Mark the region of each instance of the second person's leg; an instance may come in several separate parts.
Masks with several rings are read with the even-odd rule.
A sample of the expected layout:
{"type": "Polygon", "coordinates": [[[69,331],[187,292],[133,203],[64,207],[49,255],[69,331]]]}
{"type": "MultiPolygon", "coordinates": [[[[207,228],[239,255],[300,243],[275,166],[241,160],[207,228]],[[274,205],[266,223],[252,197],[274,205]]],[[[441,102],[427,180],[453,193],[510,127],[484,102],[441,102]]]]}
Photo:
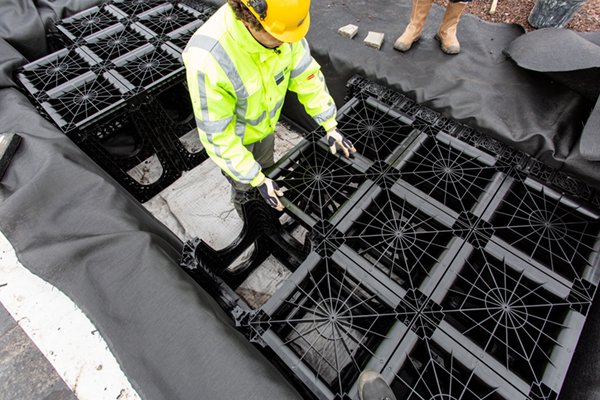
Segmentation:
{"type": "Polygon", "coordinates": [[[420,40],[421,32],[425,23],[432,4],[434,0],[413,0],[410,23],[406,28],[404,32],[397,40],[394,45],[395,49],[403,52],[409,50],[414,42],[420,40]]]}
{"type": "Polygon", "coordinates": [[[441,44],[441,49],[448,54],[458,54],[460,51],[460,45],[456,35],[457,33],[457,27],[460,17],[467,7],[470,0],[466,1],[455,1],[449,0],[448,4],[439,29],[436,35],[436,39],[440,40],[441,44]]]}

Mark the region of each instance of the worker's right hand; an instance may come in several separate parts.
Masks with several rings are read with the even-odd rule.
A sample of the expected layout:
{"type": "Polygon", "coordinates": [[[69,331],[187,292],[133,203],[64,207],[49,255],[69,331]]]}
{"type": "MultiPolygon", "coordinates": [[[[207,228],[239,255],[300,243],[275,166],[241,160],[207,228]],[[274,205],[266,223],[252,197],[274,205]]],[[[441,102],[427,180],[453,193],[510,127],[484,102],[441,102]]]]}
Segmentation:
{"type": "Polygon", "coordinates": [[[284,208],[278,197],[283,196],[283,192],[280,189],[277,183],[266,177],[262,184],[257,187],[260,193],[267,203],[278,211],[282,211],[284,208]]]}
{"type": "Polygon", "coordinates": [[[334,128],[328,131],[326,137],[332,154],[336,154],[337,150],[335,145],[339,145],[343,151],[346,157],[350,157],[350,152],[354,153],[357,151],[353,144],[338,130],[334,128]]]}

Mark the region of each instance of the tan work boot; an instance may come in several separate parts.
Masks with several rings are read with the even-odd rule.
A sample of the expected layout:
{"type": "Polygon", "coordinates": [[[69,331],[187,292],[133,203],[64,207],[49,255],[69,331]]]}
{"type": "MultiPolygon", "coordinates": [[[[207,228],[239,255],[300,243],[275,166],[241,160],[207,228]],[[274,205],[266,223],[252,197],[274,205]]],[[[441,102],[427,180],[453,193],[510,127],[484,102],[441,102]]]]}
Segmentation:
{"type": "Polygon", "coordinates": [[[404,32],[396,41],[394,45],[395,49],[403,52],[409,50],[414,42],[419,40],[421,35],[420,35],[431,7],[433,0],[413,0],[413,4],[410,22],[404,32]]]}
{"type": "Polygon", "coordinates": [[[460,45],[456,37],[457,27],[460,17],[467,7],[468,3],[455,3],[449,2],[444,15],[439,29],[435,37],[436,39],[441,41],[441,47],[444,52],[448,54],[458,54],[460,51],[460,45]]]}

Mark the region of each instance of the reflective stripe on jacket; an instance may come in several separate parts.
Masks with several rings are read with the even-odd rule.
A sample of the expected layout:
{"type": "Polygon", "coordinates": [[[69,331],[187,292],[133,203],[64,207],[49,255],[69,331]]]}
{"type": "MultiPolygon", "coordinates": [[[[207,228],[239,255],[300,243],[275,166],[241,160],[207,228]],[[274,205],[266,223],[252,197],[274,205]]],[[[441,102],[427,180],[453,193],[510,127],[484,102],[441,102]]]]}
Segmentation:
{"type": "Polygon", "coordinates": [[[255,40],[243,23],[235,18],[235,14],[229,5],[225,4],[193,35],[182,55],[186,68],[188,85],[201,141],[210,157],[235,180],[255,186],[261,183],[264,178],[260,166],[243,144],[249,144],[261,140],[273,131],[279,118],[287,89],[294,91],[310,116],[327,131],[338,125],[335,120],[337,109],[327,90],[319,65],[312,57],[305,39],[292,44],[285,43],[276,49],[267,49],[255,40]]]}

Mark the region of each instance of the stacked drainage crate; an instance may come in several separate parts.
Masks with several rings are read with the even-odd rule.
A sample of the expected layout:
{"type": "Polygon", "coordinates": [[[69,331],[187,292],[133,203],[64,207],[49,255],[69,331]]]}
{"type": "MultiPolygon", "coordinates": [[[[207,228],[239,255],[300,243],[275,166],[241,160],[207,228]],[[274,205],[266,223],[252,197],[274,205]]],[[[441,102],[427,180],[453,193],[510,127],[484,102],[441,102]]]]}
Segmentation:
{"type": "Polygon", "coordinates": [[[207,158],[197,137],[191,104],[185,83],[185,74],[181,54],[190,37],[215,10],[203,5],[193,8],[181,3],[152,0],[116,0],[89,9],[57,23],[57,29],[65,48],[27,65],[18,71],[18,78],[39,110],[51,120],[95,161],[140,201],[146,201],[176,180],[183,171],[191,169],[207,158]]]}
{"type": "MultiPolygon", "coordinates": [[[[348,101],[338,112],[339,128],[359,150],[354,160],[330,154],[320,132],[314,132],[274,166],[268,175],[287,190],[283,199],[288,215],[309,232],[303,248],[279,228],[255,230],[256,238],[263,232],[288,250],[270,251],[287,270],[288,277],[269,299],[250,306],[239,296],[240,279],[225,279],[232,256],[226,262],[199,240],[186,244],[181,266],[212,291],[248,338],[262,348],[308,396],[321,399],[358,399],[356,381],[361,371],[374,368],[387,379],[399,400],[557,399],[598,284],[598,252],[600,229],[600,192],[496,140],[419,105],[404,96],[357,77],[348,82],[348,101]]],[[[231,246],[248,246],[247,236],[231,246]]],[[[266,251],[261,243],[258,253],[266,251]]]]}

